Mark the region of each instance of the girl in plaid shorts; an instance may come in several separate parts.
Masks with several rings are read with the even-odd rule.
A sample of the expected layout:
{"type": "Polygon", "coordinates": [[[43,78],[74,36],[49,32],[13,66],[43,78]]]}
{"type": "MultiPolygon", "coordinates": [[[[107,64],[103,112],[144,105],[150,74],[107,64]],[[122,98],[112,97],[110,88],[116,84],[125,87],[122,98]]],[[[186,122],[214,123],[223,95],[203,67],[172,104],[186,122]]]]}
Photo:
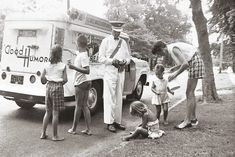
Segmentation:
{"type": "Polygon", "coordinates": [[[186,92],[186,96],[187,100],[186,107],[187,109],[185,119],[178,125],[174,128],[181,129],[183,129],[189,127],[194,126],[198,124],[198,121],[196,117],[196,102],[195,95],[194,93],[197,85],[198,79],[202,79],[204,75],[204,67],[203,62],[200,56],[197,51],[198,51],[196,48],[189,44],[180,42],[175,43],[167,45],[163,42],[161,41],[157,41],[154,45],[152,49],[152,53],[156,55],[162,56],[166,56],[166,55],[170,56],[173,60],[175,62],[176,66],[171,69],[175,69],[173,73],[168,77],[168,81],[170,81],[174,79],[185,70],[188,70],[188,79],[186,92]]]}
{"type": "Polygon", "coordinates": [[[63,137],[59,137],[57,131],[58,124],[59,112],[60,111],[65,108],[64,107],[64,91],[63,86],[67,81],[66,65],[62,62],[62,47],[58,45],[55,45],[52,49],[50,58],[51,58],[50,62],[43,71],[41,78],[41,82],[44,84],[47,83],[46,88],[45,105],[46,103],[46,112],[43,119],[43,124],[42,128],[41,139],[45,139],[48,137],[46,133],[46,130],[51,116],[52,114],[52,123],[53,131],[52,140],[55,141],[60,141],[65,139],[63,137]]]}

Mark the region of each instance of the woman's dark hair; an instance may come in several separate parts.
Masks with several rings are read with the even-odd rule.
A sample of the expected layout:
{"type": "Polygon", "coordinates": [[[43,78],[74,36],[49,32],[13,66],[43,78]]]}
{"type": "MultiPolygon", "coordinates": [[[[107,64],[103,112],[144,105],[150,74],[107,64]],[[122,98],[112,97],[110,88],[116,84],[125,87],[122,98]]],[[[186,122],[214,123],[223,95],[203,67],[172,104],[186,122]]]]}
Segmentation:
{"type": "Polygon", "coordinates": [[[50,58],[50,62],[51,64],[55,64],[62,61],[62,47],[59,45],[57,44],[53,46],[51,50],[50,58]]]}
{"type": "Polygon", "coordinates": [[[88,43],[87,38],[82,34],[78,36],[77,40],[77,44],[83,48],[86,48],[88,43]]]}
{"type": "Polygon", "coordinates": [[[152,50],[152,54],[157,55],[155,54],[159,54],[158,53],[161,49],[166,47],[166,44],[160,40],[158,41],[153,45],[152,50]]]}
{"type": "Polygon", "coordinates": [[[130,106],[130,113],[133,115],[138,115],[139,116],[145,113],[146,111],[147,113],[147,106],[143,103],[139,101],[135,101],[131,103],[130,106]]]}

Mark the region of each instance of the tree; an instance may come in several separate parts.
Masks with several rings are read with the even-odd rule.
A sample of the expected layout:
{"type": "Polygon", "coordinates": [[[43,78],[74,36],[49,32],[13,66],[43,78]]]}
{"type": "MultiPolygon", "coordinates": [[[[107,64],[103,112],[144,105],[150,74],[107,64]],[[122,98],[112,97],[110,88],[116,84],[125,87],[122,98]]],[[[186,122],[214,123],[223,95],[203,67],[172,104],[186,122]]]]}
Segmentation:
{"type": "Polygon", "coordinates": [[[119,20],[127,22],[124,26],[125,32],[127,32],[130,36],[132,41],[134,41],[134,45],[131,45],[131,48],[134,53],[138,53],[139,55],[143,57],[150,56],[152,55],[150,51],[151,49],[151,41],[157,40],[156,39],[156,38],[147,28],[144,22],[143,16],[144,14],[144,7],[143,1],[141,2],[134,0],[105,0],[105,5],[109,8],[106,14],[108,20],[119,20]]]}
{"type": "Polygon", "coordinates": [[[21,7],[21,10],[20,11],[24,13],[33,12],[35,12],[38,8],[37,9],[37,4],[36,0],[22,0],[24,1],[20,0],[22,1],[18,1],[18,5],[21,5],[20,9],[21,7]]]}
{"type": "MultiPolygon", "coordinates": [[[[210,29],[213,34],[213,32],[220,33],[224,33],[225,35],[230,37],[231,41],[234,40],[235,34],[235,1],[233,0],[210,0],[210,1],[212,4],[210,10],[213,16],[212,17],[209,22],[210,26],[210,29]]],[[[231,51],[228,53],[231,53],[232,56],[231,60],[233,61],[233,72],[235,72],[235,41],[231,42],[230,41],[230,45],[227,45],[231,47],[231,51]]]]}
{"type": "Polygon", "coordinates": [[[148,3],[147,2],[147,7],[145,11],[146,16],[145,21],[147,28],[152,31],[155,36],[159,39],[159,38],[165,41],[166,42],[173,42],[181,40],[185,41],[185,36],[189,31],[191,27],[191,25],[188,21],[187,17],[182,15],[181,13],[176,7],[174,3],[169,3],[172,1],[168,0],[156,0],[154,4],[148,3]]]}
{"type": "Polygon", "coordinates": [[[202,0],[190,0],[191,2],[192,11],[193,21],[195,25],[197,33],[198,39],[199,48],[205,67],[205,77],[202,81],[203,96],[203,100],[208,102],[213,101],[218,101],[219,99],[216,88],[215,84],[214,77],[212,62],[208,37],[207,24],[207,20],[204,15],[202,10],[201,1],[202,0]]]}
{"type": "Polygon", "coordinates": [[[135,44],[131,47],[133,51],[137,52],[143,56],[152,56],[150,51],[154,40],[155,42],[157,39],[161,39],[167,42],[177,41],[185,41],[185,35],[188,33],[191,26],[188,22],[187,18],[182,16],[180,12],[173,3],[168,3],[173,0],[105,0],[105,5],[109,8],[106,14],[109,20],[121,20],[127,22],[124,26],[125,31],[131,36],[135,44]]]}

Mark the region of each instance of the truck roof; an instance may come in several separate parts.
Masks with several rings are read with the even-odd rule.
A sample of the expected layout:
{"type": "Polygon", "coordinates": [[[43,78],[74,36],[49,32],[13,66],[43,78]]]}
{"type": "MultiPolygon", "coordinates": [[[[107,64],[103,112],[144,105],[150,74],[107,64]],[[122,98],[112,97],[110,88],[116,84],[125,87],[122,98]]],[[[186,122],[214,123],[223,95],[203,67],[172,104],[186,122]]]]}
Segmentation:
{"type": "Polygon", "coordinates": [[[108,20],[103,19],[87,13],[76,9],[71,9],[73,10],[68,11],[68,14],[59,12],[43,13],[42,12],[36,13],[20,13],[9,15],[6,17],[5,22],[16,21],[40,21],[61,22],[73,24],[84,25],[93,27],[101,29],[105,31],[111,31],[111,26],[108,20]]]}
{"type": "Polygon", "coordinates": [[[57,21],[67,21],[69,19],[68,15],[64,14],[60,13],[62,14],[51,14],[51,15],[39,13],[18,13],[16,14],[10,14],[7,16],[6,17],[5,21],[25,21],[23,20],[28,21],[36,21],[40,20],[45,21],[52,21],[50,20],[57,21]]]}

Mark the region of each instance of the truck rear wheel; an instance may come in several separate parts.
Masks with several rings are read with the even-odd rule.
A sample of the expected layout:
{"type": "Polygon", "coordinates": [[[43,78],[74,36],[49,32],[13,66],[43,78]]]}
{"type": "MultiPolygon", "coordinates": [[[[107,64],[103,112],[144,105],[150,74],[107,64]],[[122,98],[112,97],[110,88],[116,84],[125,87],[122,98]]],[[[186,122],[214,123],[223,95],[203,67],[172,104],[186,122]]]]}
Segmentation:
{"type": "Polygon", "coordinates": [[[128,95],[127,94],[127,99],[135,99],[140,100],[142,96],[143,92],[143,88],[144,84],[142,80],[140,79],[137,83],[136,87],[132,94],[128,95]]]}
{"type": "Polygon", "coordinates": [[[94,114],[101,105],[102,101],[102,90],[101,85],[97,82],[92,82],[92,85],[90,91],[89,89],[88,103],[87,101],[88,105],[88,106],[90,110],[91,114],[94,114]]]}
{"type": "Polygon", "coordinates": [[[30,109],[36,104],[34,103],[27,102],[15,101],[18,106],[25,109],[30,109]]]}

